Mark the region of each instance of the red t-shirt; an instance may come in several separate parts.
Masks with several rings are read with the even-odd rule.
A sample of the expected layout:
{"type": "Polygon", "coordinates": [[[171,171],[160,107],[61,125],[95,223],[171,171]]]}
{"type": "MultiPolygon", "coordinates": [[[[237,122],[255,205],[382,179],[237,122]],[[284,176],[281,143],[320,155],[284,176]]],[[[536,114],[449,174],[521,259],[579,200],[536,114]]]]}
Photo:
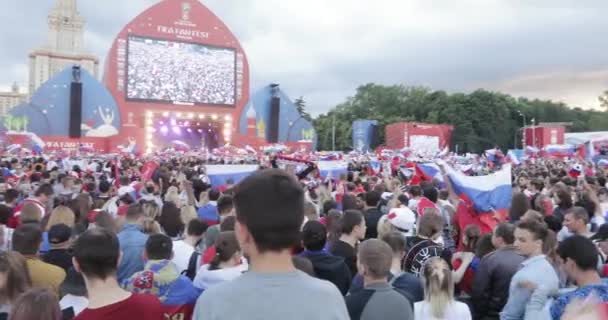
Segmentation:
{"type": "Polygon", "coordinates": [[[76,320],[95,320],[118,319],[152,319],[163,320],[163,310],[160,302],[156,296],[144,294],[137,294],[133,293],[130,297],[122,301],[99,308],[93,309],[86,308],[73,319],[76,320]]]}
{"type": "MultiPolygon", "coordinates": [[[[468,294],[472,294],[473,281],[475,274],[475,273],[471,267],[469,266],[466,270],[461,281],[455,286],[459,289],[464,292],[468,294]]],[[[457,259],[452,262],[454,263],[453,264],[454,270],[458,269],[461,265],[463,260],[457,259]]]]}

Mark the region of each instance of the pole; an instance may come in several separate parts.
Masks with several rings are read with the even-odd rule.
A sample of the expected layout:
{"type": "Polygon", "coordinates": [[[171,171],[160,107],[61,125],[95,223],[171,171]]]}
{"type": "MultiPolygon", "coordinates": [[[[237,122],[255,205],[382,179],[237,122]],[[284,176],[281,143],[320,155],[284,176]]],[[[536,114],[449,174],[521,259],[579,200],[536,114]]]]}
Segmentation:
{"type": "Polygon", "coordinates": [[[332,151],[335,151],[335,113],[333,114],[332,129],[332,151]]]}

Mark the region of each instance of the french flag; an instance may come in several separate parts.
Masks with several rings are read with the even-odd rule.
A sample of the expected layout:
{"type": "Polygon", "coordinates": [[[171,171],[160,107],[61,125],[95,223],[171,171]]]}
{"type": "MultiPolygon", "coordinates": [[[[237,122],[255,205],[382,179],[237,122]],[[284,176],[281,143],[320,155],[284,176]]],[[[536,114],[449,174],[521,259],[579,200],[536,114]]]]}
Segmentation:
{"type": "Polygon", "coordinates": [[[347,174],[348,170],[348,166],[346,162],[342,161],[318,161],[317,164],[321,177],[325,179],[325,178],[329,177],[334,178],[338,178],[342,174],[347,174]]]}
{"type": "Polygon", "coordinates": [[[492,174],[484,176],[467,176],[447,166],[448,177],[454,191],[462,200],[459,205],[457,211],[457,221],[462,231],[469,224],[473,223],[479,225],[484,233],[491,232],[497,224],[506,220],[511,203],[512,194],[511,177],[511,164],[506,164],[498,171],[492,174]]]}
{"type": "Polygon", "coordinates": [[[258,165],[206,165],[206,172],[209,179],[211,185],[216,188],[221,187],[227,185],[227,180],[232,179],[234,183],[238,183],[245,178],[250,175],[258,169],[258,165]]]}

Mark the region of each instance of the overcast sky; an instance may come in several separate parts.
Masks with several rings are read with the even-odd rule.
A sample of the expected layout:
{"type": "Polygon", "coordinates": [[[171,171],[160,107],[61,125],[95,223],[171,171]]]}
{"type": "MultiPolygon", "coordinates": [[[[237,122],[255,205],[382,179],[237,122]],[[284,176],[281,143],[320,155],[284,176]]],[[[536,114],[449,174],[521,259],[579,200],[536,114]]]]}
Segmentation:
{"type": "MultiPolygon", "coordinates": [[[[253,90],[271,82],[278,82],[293,99],[303,95],[312,114],[323,113],[354,94],[357,86],[368,83],[419,85],[455,92],[484,88],[527,97],[549,99],[585,108],[598,107],[597,96],[608,87],[608,1],[602,0],[335,0],[203,0],[204,4],[217,14],[239,38],[249,58],[253,90]]],[[[47,36],[46,16],[56,0],[4,0],[0,12],[0,86],[5,87],[16,81],[25,87],[27,83],[27,52],[44,44],[47,36]]],[[[115,36],[123,26],[157,0],[79,0],[79,10],[87,21],[85,40],[88,49],[103,60],[115,36]]]]}

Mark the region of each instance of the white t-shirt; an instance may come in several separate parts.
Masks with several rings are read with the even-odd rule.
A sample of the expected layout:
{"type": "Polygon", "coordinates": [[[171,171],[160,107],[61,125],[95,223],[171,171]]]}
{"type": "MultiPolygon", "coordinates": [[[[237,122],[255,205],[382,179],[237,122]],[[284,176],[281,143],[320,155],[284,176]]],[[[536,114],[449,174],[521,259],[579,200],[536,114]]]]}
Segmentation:
{"type": "Polygon", "coordinates": [[[188,265],[191,257],[194,251],[194,247],[193,247],[188,244],[183,240],[179,240],[177,241],[173,241],[173,248],[174,256],[172,262],[176,264],[180,272],[188,269],[188,265]]]}
{"type": "Polygon", "coordinates": [[[472,318],[469,308],[465,303],[454,301],[448,306],[445,312],[445,316],[442,318],[436,318],[432,316],[431,311],[430,305],[425,301],[424,301],[414,303],[414,312],[415,316],[414,319],[442,320],[471,320],[472,318]]]}
{"type": "Polygon", "coordinates": [[[74,309],[74,313],[75,317],[77,315],[88,306],[89,301],[86,297],[76,296],[69,294],[68,294],[62,298],[59,303],[60,305],[61,310],[63,310],[67,309],[71,307],[74,309]]]}

